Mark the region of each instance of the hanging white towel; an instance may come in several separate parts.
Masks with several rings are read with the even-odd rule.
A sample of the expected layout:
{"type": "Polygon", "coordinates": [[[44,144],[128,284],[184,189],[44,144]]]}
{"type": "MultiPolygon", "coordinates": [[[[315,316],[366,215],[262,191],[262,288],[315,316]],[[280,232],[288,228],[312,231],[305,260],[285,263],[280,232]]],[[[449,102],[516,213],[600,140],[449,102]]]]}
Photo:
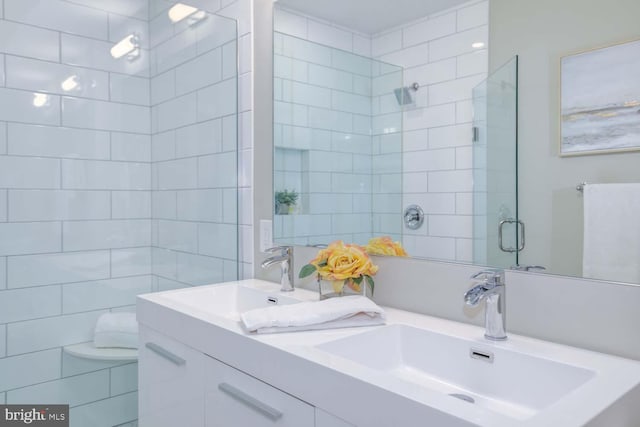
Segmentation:
{"type": "Polygon", "coordinates": [[[640,283],[640,183],[629,183],[627,184],[589,184],[584,186],[584,234],[583,277],[622,282],[640,283]]]}
{"type": "Polygon", "coordinates": [[[356,295],[328,299],[316,302],[303,302],[289,305],[275,306],[247,311],[240,316],[247,331],[260,333],[289,332],[305,330],[328,329],[361,326],[367,326],[383,324],[385,320],[384,310],[378,306],[373,301],[363,296],[356,295]]]}

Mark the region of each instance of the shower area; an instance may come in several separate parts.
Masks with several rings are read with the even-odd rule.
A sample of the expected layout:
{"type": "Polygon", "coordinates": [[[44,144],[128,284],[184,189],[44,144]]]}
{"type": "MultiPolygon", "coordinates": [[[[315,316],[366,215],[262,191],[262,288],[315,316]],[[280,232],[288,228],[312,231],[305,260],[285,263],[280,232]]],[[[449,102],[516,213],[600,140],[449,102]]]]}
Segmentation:
{"type": "Polygon", "coordinates": [[[0,12],[0,404],[69,404],[71,427],[137,426],[137,364],[134,357],[117,360],[99,353],[87,358],[68,349],[92,341],[97,319],[106,312],[134,312],[137,294],[238,279],[238,88],[237,22],[224,16],[217,1],[114,0],[3,0],[0,12]]]}
{"type": "Polygon", "coordinates": [[[280,32],[274,31],[274,186],[277,206],[279,193],[292,192],[298,196],[288,211],[276,211],[274,217],[274,235],[276,242],[301,245],[325,244],[335,239],[364,245],[374,236],[387,235],[399,241],[403,232],[400,211],[402,200],[402,155],[403,106],[411,103],[415,88],[403,87],[403,68],[396,65],[280,32]]]}

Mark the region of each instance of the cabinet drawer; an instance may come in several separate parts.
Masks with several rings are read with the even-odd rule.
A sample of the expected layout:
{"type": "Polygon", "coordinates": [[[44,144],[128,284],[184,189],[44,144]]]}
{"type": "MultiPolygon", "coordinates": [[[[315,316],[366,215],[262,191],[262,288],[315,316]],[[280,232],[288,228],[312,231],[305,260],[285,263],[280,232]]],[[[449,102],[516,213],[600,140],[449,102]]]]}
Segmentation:
{"type": "Polygon", "coordinates": [[[207,358],[206,367],[205,426],[210,427],[269,427],[273,426],[284,427],[314,427],[314,408],[310,405],[261,381],[212,358],[207,358]]]}
{"type": "Polygon", "coordinates": [[[204,367],[205,355],[153,330],[140,325],[139,371],[139,427],[173,427],[180,426],[199,427],[204,425],[204,382],[202,374],[204,367]]]}

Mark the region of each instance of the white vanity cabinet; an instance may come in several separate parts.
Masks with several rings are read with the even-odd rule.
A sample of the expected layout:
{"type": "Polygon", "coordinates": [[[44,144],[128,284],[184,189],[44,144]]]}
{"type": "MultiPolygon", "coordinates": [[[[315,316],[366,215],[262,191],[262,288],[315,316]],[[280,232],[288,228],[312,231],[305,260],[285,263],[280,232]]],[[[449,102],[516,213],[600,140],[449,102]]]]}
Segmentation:
{"type": "Polygon", "coordinates": [[[139,427],[199,427],[204,426],[204,375],[205,363],[208,358],[203,354],[140,324],[139,373],[139,427]]]}
{"type": "Polygon", "coordinates": [[[315,416],[315,427],[356,427],[352,424],[350,424],[345,421],[330,414],[316,407],[315,416]]]}
{"type": "Polygon", "coordinates": [[[351,425],[289,394],[179,342],[141,324],[140,329],[139,372],[139,427],[275,427],[350,427],[351,425]]]}
{"type": "Polygon", "coordinates": [[[206,363],[205,412],[205,427],[269,427],[273,426],[286,427],[315,427],[314,415],[314,407],[290,395],[215,359],[210,358],[206,363]]]}

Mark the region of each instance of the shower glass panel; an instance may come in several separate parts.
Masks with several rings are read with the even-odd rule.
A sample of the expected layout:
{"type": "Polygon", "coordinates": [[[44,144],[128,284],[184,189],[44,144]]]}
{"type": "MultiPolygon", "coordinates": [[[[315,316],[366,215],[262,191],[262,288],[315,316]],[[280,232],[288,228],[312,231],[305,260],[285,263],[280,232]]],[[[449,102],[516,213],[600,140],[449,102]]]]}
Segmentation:
{"type": "Polygon", "coordinates": [[[303,245],[325,244],[337,239],[364,244],[374,235],[388,235],[400,241],[402,232],[402,107],[393,91],[403,87],[403,68],[282,33],[274,32],[274,242],[303,245]]]}
{"type": "Polygon", "coordinates": [[[508,267],[517,265],[518,248],[525,243],[518,224],[517,197],[517,106],[518,57],[514,58],[493,73],[473,90],[473,120],[474,210],[474,264],[508,267]]]}
{"type": "Polygon", "coordinates": [[[42,1],[4,0],[0,21],[0,404],[69,404],[71,427],[135,426],[137,417],[137,364],[134,359],[125,361],[91,359],[69,354],[69,346],[92,342],[97,318],[107,312],[134,312],[137,294],[237,279],[238,275],[237,145],[237,21],[216,15],[219,1],[197,1],[198,12],[185,16],[167,13],[175,4],[162,0],[52,0],[42,1]]]}

